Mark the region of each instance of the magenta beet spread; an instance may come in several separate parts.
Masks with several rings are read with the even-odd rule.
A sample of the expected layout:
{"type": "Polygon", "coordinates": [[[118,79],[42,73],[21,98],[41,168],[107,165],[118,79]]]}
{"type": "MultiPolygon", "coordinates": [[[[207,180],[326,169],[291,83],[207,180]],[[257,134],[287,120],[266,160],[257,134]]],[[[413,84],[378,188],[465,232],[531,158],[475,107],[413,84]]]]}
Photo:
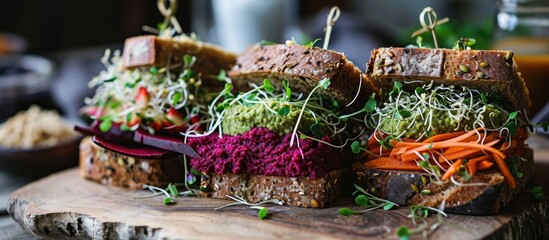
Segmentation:
{"type": "MultiPolygon", "coordinates": [[[[299,139],[300,150],[295,143],[290,147],[291,134],[280,136],[266,128],[254,128],[240,135],[231,136],[225,135],[221,138],[214,134],[206,137],[189,139],[189,145],[202,157],[192,159],[190,164],[196,170],[209,173],[223,174],[227,173],[242,174],[294,177],[304,176],[313,178],[322,177],[327,173],[340,168],[347,155],[344,151],[307,139],[299,139]]],[[[329,142],[329,137],[322,137],[323,141],[329,142]]]]}

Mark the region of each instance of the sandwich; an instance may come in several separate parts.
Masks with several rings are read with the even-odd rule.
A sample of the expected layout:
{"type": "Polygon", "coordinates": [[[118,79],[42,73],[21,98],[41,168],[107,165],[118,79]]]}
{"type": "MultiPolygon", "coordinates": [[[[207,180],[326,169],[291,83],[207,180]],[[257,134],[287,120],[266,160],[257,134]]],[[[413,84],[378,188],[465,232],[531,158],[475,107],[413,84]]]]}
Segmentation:
{"type": "Polygon", "coordinates": [[[511,51],[455,49],[399,48],[374,48],[367,66],[366,76],[379,88],[379,104],[365,118],[366,125],[374,130],[368,137],[363,139],[359,147],[365,150],[352,166],[356,184],[372,194],[401,205],[418,205],[438,208],[450,213],[477,215],[495,214],[512,201],[525,186],[533,174],[533,153],[525,141],[528,136],[528,126],[527,115],[530,103],[528,90],[518,70],[511,51]]]}
{"type": "Polygon", "coordinates": [[[145,184],[159,186],[185,181],[185,166],[180,153],[194,153],[180,138],[180,132],[191,131],[202,131],[207,118],[207,107],[218,90],[216,85],[207,83],[214,82],[220,71],[229,70],[235,62],[236,55],[211,44],[201,42],[184,35],[168,36],[145,35],[126,39],[123,53],[107,50],[102,60],[106,69],[89,82],[89,87],[97,88],[93,97],[85,99],[86,106],[82,110],[83,115],[90,120],[89,126],[76,126],[76,130],[90,136],[83,139],[80,146],[80,173],[84,178],[112,185],[139,189],[145,184]]]}
{"type": "MultiPolygon", "coordinates": [[[[216,71],[206,67],[200,73],[200,54],[191,46],[173,47],[177,40],[154,37],[139,37],[126,40],[124,55],[112,57],[106,71],[91,81],[91,86],[100,85],[95,96],[86,100],[91,109],[101,106],[111,106],[119,88],[128,84],[124,77],[138,75],[162,75],[162,79],[188,76],[186,90],[195,92],[193,100],[176,109],[169,80],[163,81],[153,78],[148,82],[135,82],[138,89],[117,104],[115,110],[103,107],[100,114],[93,112],[94,120],[90,128],[78,129],[94,137],[84,140],[81,146],[80,169],[85,178],[103,183],[135,189],[148,185],[161,187],[173,183],[182,183],[187,193],[198,196],[224,199],[235,197],[254,203],[276,199],[290,206],[311,207],[325,207],[333,201],[344,184],[353,158],[349,145],[351,140],[361,135],[363,123],[362,109],[372,90],[372,86],[360,70],[341,53],[292,43],[272,45],[254,45],[232,61],[208,66],[221,66],[216,71]],[[201,77],[209,76],[222,84],[223,88],[217,93],[213,91],[220,84],[193,86],[188,83],[201,77]],[[143,99],[147,100],[145,105],[157,109],[163,109],[159,117],[142,108],[143,99]],[[187,51],[198,56],[190,61],[188,55],[177,51],[187,51]],[[109,129],[101,129],[106,121],[111,121],[109,129]],[[142,94],[143,88],[157,90],[142,94]],[[135,115],[140,120],[135,123],[131,121],[135,115]],[[186,150],[178,151],[180,146],[187,146],[186,150]],[[160,60],[169,55],[171,60],[160,60]],[[170,144],[156,144],[166,141],[170,144]],[[173,63],[182,67],[173,67],[173,63]]],[[[222,51],[215,53],[209,51],[204,58],[209,59],[231,56],[222,51]]]]}
{"type": "Polygon", "coordinates": [[[349,146],[352,138],[360,135],[362,117],[355,117],[352,112],[363,107],[372,90],[362,72],[341,53],[320,48],[297,45],[293,41],[285,44],[265,45],[253,45],[239,56],[234,66],[229,72],[225,91],[219,95],[219,100],[213,103],[218,114],[210,129],[211,134],[188,136],[188,143],[200,157],[190,159],[190,167],[201,173],[200,191],[199,196],[225,199],[229,196],[237,196],[246,201],[254,203],[276,199],[290,206],[309,207],[325,207],[333,201],[342,187],[353,158],[349,146]]]}

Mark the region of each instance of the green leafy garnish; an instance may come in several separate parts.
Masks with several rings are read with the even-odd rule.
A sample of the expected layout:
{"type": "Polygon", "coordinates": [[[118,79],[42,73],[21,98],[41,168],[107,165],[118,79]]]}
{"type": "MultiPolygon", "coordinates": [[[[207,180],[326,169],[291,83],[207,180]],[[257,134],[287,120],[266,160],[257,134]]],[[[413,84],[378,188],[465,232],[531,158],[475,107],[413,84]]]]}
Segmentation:
{"type": "Polygon", "coordinates": [[[185,54],[183,57],[184,64],[183,68],[186,69],[190,69],[194,64],[196,60],[196,57],[191,55],[185,54]]]}
{"type": "Polygon", "coordinates": [[[361,193],[355,199],[355,203],[361,207],[365,207],[366,209],[358,211],[355,211],[348,208],[342,208],[338,210],[339,215],[350,216],[356,214],[361,214],[375,209],[382,208],[385,210],[389,210],[395,206],[399,206],[398,205],[390,201],[376,197],[373,195],[367,192],[361,187],[355,184],[355,188],[357,189],[353,194],[361,193]]]}
{"type": "Polygon", "coordinates": [[[394,203],[386,203],[384,207],[382,208],[387,211],[388,210],[392,209],[395,205],[394,203]]]}
{"type": "Polygon", "coordinates": [[[149,72],[154,75],[158,74],[158,68],[153,66],[154,67],[150,67],[149,70],[149,72]]]}
{"type": "Polygon", "coordinates": [[[116,77],[113,77],[103,80],[103,82],[112,82],[116,80],[118,78],[116,77]]]}
{"type": "Polygon", "coordinates": [[[177,188],[174,184],[171,183],[168,185],[168,189],[171,195],[175,197],[179,196],[179,193],[177,188]]]}
{"type": "Polygon", "coordinates": [[[219,73],[216,77],[217,80],[222,81],[226,81],[227,77],[226,71],[223,69],[221,69],[219,73]]]}
{"type": "Polygon", "coordinates": [[[354,214],[354,211],[350,210],[352,209],[346,208],[340,208],[338,211],[339,214],[345,216],[350,216],[354,214]]]}
{"type": "Polygon", "coordinates": [[[266,91],[271,93],[275,91],[275,89],[272,85],[269,79],[264,79],[263,82],[263,89],[266,91]]]}
{"type": "Polygon", "coordinates": [[[422,45],[423,41],[423,37],[421,36],[417,36],[416,40],[416,44],[417,44],[419,48],[420,48],[424,47],[422,45]]]}
{"type": "Polygon", "coordinates": [[[112,125],[112,119],[108,118],[104,119],[103,119],[99,127],[101,132],[107,132],[111,129],[112,125]]]}
{"type": "Polygon", "coordinates": [[[399,81],[393,81],[393,87],[392,89],[389,93],[389,95],[394,95],[398,94],[401,90],[403,86],[399,81]]]}
{"type": "Polygon", "coordinates": [[[311,48],[309,47],[314,47],[314,46],[316,43],[317,42],[322,39],[318,38],[314,40],[303,46],[307,47],[311,48]]]}
{"type": "Polygon", "coordinates": [[[543,201],[544,200],[544,196],[543,187],[539,186],[537,186],[532,188],[531,193],[534,198],[535,199],[539,201],[543,201]]]}
{"type": "Polygon", "coordinates": [[[289,114],[291,109],[290,106],[286,105],[284,105],[284,106],[280,108],[277,112],[279,116],[287,116],[289,114]]]}
{"type": "Polygon", "coordinates": [[[173,198],[167,197],[164,199],[164,204],[167,205],[169,205],[175,203],[172,199],[173,198]]]}
{"type": "Polygon", "coordinates": [[[263,220],[267,215],[267,208],[265,207],[261,207],[259,210],[258,214],[258,218],[261,220],[263,220]]]}
{"type": "Polygon", "coordinates": [[[120,130],[125,132],[130,131],[131,131],[131,128],[124,123],[120,125],[120,130]]]}
{"type": "Polygon", "coordinates": [[[285,79],[283,81],[283,86],[285,93],[285,98],[283,98],[287,101],[289,101],[291,96],[291,92],[292,93],[290,86],[289,88],[289,81],[285,79]]]}
{"type": "Polygon", "coordinates": [[[226,83],[224,87],[223,94],[223,95],[227,95],[231,93],[233,86],[231,83],[226,83]]]}
{"type": "Polygon", "coordinates": [[[508,117],[508,120],[512,120],[516,118],[516,117],[519,113],[519,111],[513,111],[515,112],[511,112],[508,117]]]}
{"type": "MultiPolygon", "coordinates": [[[[458,170],[458,175],[464,178],[465,181],[470,181],[471,177],[471,176],[466,168],[460,168],[459,172],[458,170]]],[[[465,166],[465,163],[464,164],[465,166]]]]}
{"type": "Polygon", "coordinates": [[[181,92],[177,92],[173,94],[172,99],[172,105],[174,105],[174,106],[178,104],[180,101],[182,97],[182,93],[181,92]]]}
{"type": "Polygon", "coordinates": [[[518,127],[517,126],[515,122],[513,121],[510,122],[509,121],[505,127],[508,128],[509,132],[509,133],[511,136],[515,136],[517,132],[518,127]]]}
{"type": "Polygon", "coordinates": [[[410,112],[406,110],[403,110],[396,112],[395,116],[393,117],[397,120],[402,120],[411,116],[411,112],[410,112]]]}
{"type": "Polygon", "coordinates": [[[322,89],[326,90],[331,83],[331,82],[329,78],[325,78],[319,82],[319,86],[320,85],[322,89]]]}
{"type": "Polygon", "coordinates": [[[420,87],[416,87],[415,92],[416,94],[421,95],[422,93],[426,93],[424,94],[428,93],[424,88],[420,87]]]}
{"type": "Polygon", "coordinates": [[[356,154],[360,153],[360,152],[362,148],[362,147],[359,141],[353,141],[351,145],[351,149],[354,154],[356,154]]]}
{"type": "Polygon", "coordinates": [[[315,137],[316,138],[320,138],[321,136],[320,128],[320,124],[316,123],[315,123],[311,125],[310,129],[313,134],[315,137]]]}
{"type": "Polygon", "coordinates": [[[453,49],[462,50],[469,50],[471,46],[475,45],[476,43],[476,39],[472,38],[459,38],[454,44],[454,45],[453,49]]]}
{"type": "Polygon", "coordinates": [[[377,105],[377,102],[375,98],[375,94],[372,94],[369,98],[369,99],[366,103],[363,110],[367,113],[371,113],[374,112],[377,105]]]}
{"type": "Polygon", "coordinates": [[[410,236],[410,233],[408,227],[404,226],[400,226],[396,231],[397,236],[401,239],[399,240],[408,240],[410,236]]]}

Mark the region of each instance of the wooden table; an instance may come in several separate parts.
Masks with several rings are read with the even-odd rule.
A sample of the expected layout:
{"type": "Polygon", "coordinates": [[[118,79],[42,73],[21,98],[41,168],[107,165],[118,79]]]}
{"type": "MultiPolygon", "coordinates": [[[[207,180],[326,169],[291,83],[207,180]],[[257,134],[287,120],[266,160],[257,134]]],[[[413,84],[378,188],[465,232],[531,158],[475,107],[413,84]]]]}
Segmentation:
{"type": "MultiPolygon", "coordinates": [[[[163,205],[161,197],[153,198],[136,198],[149,194],[144,191],[129,191],[119,188],[106,186],[83,180],[78,174],[77,169],[71,169],[34,182],[12,193],[8,210],[14,219],[27,230],[40,237],[49,238],[91,237],[96,238],[128,238],[132,237],[160,239],[164,238],[207,239],[233,238],[238,239],[326,239],[359,238],[374,239],[385,238],[396,239],[395,230],[402,225],[411,226],[408,207],[389,211],[377,210],[366,214],[347,217],[338,214],[338,209],[342,207],[356,208],[351,198],[341,198],[331,208],[321,209],[309,209],[281,206],[269,206],[269,216],[263,220],[258,219],[256,210],[244,207],[234,207],[218,210],[213,209],[230,202],[224,200],[189,198],[179,198],[176,205],[163,205]]],[[[451,215],[443,220],[446,222],[428,236],[432,239],[527,239],[546,238],[549,234],[549,197],[542,201],[535,201],[526,193],[522,193],[511,205],[495,216],[471,216],[451,215]]],[[[536,174],[530,186],[542,186],[549,193],[549,139],[538,136],[532,136],[529,143],[535,150],[536,174]]],[[[437,218],[431,216],[428,221],[433,224],[437,218]]]]}

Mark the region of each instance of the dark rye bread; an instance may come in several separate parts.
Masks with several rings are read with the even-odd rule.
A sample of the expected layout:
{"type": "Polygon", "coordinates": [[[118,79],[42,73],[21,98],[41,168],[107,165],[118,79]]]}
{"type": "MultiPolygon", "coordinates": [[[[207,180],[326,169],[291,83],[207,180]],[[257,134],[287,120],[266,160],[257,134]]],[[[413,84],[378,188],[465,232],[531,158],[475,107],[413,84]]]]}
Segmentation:
{"type": "Polygon", "coordinates": [[[188,54],[196,57],[196,61],[192,69],[202,74],[203,78],[211,79],[218,75],[221,69],[228,70],[232,67],[236,60],[237,55],[233,53],[211,44],[200,42],[184,36],[169,38],[150,35],[144,36],[139,36],[126,39],[124,46],[123,57],[123,66],[127,68],[145,67],[156,66],[156,67],[177,66],[174,70],[181,69],[181,65],[184,55],[188,54]]]}
{"type": "MultiPolygon", "coordinates": [[[[487,183],[487,185],[481,186],[457,186],[448,180],[443,184],[439,185],[433,182],[428,181],[429,177],[425,172],[370,169],[364,168],[364,161],[358,161],[353,164],[353,170],[356,184],[363,187],[367,191],[377,196],[394,202],[400,205],[415,205],[428,206],[438,208],[443,201],[445,201],[445,212],[450,213],[473,215],[483,215],[496,214],[504,207],[510,203],[521,191],[532,177],[534,173],[533,152],[532,148],[526,148],[525,161],[518,160],[516,167],[518,171],[523,173],[522,178],[515,177],[517,187],[513,189],[509,187],[502,174],[496,170],[497,166],[494,166],[492,170],[476,173],[471,178],[469,183],[487,183]],[[430,190],[431,194],[422,194],[421,190],[430,190]],[[412,184],[417,187],[418,193],[413,189],[412,184]],[[425,184],[423,179],[427,180],[425,184]]],[[[462,177],[454,176],[458,182],[464,181],[462,177]]],[[[507,160],[509,169],[513,167],[511,162],[507,160]]]]}
{"type": "MultiPolygon", "coordinates": [[[[240,196],[250,202],[257,202],[274,198],[281,200],[288,206],[311,207],[325,207],[334,200],[345,183],[344,170],[340,169],[328,173],[321,178],[297,177],[293,178],[244,174],[212,174],[202,173],[201,182],[201,187],[204,191],[198,196],[222,199],[227,199],[227,196],[240,196]]],[[[81,176],[89,180],[104,184],[132,189],[141,189],[143,184],[164,187],[171,183],[184,183],[184,162],[176,155],[170,158],[156,159],[144,159],[125,156],[103,148],[93,143],[90,137],[85,137],[80,144],[80,162],[79,166],[81,176]]]]}
{"type": "Polygon", "coordinates": [[[288,80],[291,88],[306,93],[318,85],[318,82],[326,78],[330,79],[331,83],[327,90],[323,90],[323,94],[341,101],[345,106],[355,98],[360,84],[361,86],[360,92],[357,100],[349,107],[352,109],[358,109],[363,107],[373,89],[373,86],[359,69],[341,53],[314,47],[307,47],[299,45],[289,45],[278,44],[274,45],[254,45],[247,49],[237,58],[237,62],[229,73],[229,77],[233,80],[233,83],[240,89],[247,89],[249,81],[259,84],[266,78],[270,79],[274,85],[280,87],[284,79],[288,80]]]}
{"type": "MultiPolygon", "coordinates": [[[[392,48],[374,48],[367,66],[366,73],[374,84],[386,91],[392,88],[394,80],[421,80],[420,85],[434,81],[435,84],[442,84],[464,86],[494,94],[500,94],[505,108],[512,111],[519,110],[526,114],[531,104],[527,87],[519,72],[511,51],[487,50],[467,50],[412,48],[392,48]]],[[[410,84],[412,90],[418,85],[410,84]]]]}
{"type": "Polygon", "coordinates": [[[91,137],[86,137],[81,141],[80,148],[80,161],[79,166],[81,176],[87,179],[104,184],[135,189],[141,189],[143,184],[147,184],[161,187],[166,186],[170,183],[184,182],[184,167],[183,163],[175,153],[171,158],[155,159],[143,159],[126,156],[103,148],[93,143],[91,137]]]}
{"type": "Polygon", "coordinates": [[[250,202],[255,203],[271,199],[283,200],[284,204],[290,206],[320,208],[325,207],[335,199],[344,183],[344,170],[340,169],[328,173],[322,177],[318,178],[300,177],[283,177],[242,174],[212,174],[202,173],[201,184],[201,189],[206,190],[198,196],[225,199],[229,196],[239,196],[250,202]]]}

